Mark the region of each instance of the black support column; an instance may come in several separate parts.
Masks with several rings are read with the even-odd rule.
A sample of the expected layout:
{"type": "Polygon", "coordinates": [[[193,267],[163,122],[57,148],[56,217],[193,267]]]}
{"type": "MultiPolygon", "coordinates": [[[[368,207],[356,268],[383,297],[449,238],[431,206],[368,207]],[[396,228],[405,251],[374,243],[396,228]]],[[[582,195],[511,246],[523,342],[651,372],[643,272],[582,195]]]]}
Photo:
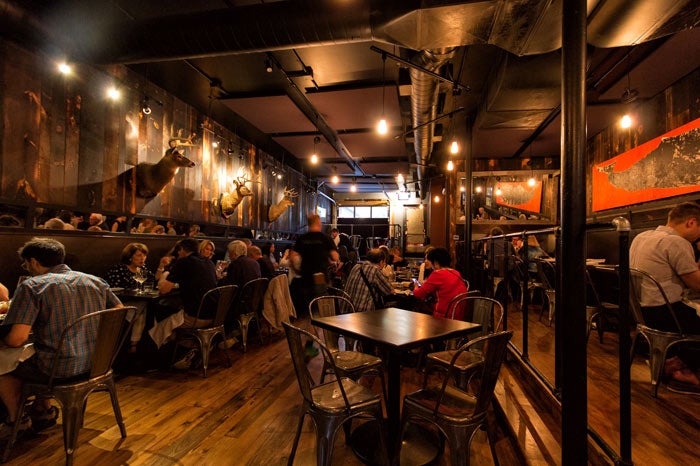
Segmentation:
{"type": "Polygon", "coordinates": [[[561,356],[562,446],[562,462],[564,466],[587,465],[587,394],[586,327],[584,273],[585,263],[586,177],[585,172],[586,128],[585,111],[586,14],[586,0],[564,0],[562,7],[562,117],[561,140],[561,204],[560,208],[561,230],[559,280],[561,292],[561,303],[555,329],[561,356]]]}

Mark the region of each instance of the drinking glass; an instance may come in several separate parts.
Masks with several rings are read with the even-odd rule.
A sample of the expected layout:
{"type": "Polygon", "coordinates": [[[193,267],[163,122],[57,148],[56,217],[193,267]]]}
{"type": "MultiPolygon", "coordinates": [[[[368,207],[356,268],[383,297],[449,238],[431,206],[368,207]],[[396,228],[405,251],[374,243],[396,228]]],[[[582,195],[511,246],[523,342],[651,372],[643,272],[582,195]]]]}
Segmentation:
{"type": "Polygon", "coordinates": [[[133,277],[134,279],[139,285],[136,293],[140,295],[145,293],[143,287],[143,283],[148,279],[148,275],[146,269],[142,267],[138,267],[133,277]]]}

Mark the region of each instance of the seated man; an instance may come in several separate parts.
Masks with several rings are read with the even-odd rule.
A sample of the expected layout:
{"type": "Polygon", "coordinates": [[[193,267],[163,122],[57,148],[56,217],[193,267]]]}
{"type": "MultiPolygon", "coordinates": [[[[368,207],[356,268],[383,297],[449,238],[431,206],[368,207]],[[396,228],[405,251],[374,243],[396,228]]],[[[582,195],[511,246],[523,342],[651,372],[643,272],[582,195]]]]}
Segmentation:
{"type": "Polygon", "coordinates": [[[230,242],[227,248],[229,257],[231,261],[227,269],[226,276],[220,281],[219,285],[237,285],[241,289],[247,282],[261,277],[260,266],[256,260],[248,256],[248,247],[241,239],[230,242]]]}
{"type": "Polygon", "coordinates": [[[269,256],[264,256],[260,248],[254,245],[247,248],[247,256],[254,260],[258,263],[260,269],[261,277],[269,279],[272,279],[275,274],[275,270],[273,265],[270,260],[269,256]]]}
{"type": "Polygon", "coordinates": [[[388,278],[381,272],[384,265],[384,254],[378,249],[371,249],[367,254],[365,262],[355,265],[350,272],[345,287],[345,291],[349,294],[357,312],[376,310],[375,301],[391,294],[393,290],[388,278]],[[369,287],[373,287],[371,291],[369,287]]]}
{"type": "MultiPolygon", "coordinates": [[[[217,286],[215,266],[212,261],[199,255],[199,242],[193,238],[187,238],[178,242],[176,246],[177,258],[171,267],[169,272],[163,272],[158,287],[161,296],[171,292],[177,283],[183,307],[181,311],[157,323],[149,332],[155,343],[160,347],[170,336],[174,328],[180,326],[192,328],[200,328],[210,326],[213,319],[215,310],[209,306],[204,308],[198,319],[197,314],[202,298],[206,292],[217,286]]],[[[179,365],[188,367],[195,355],[195,351],[191,350],[186,356],[187,361],[179,365]]]]}
{"type": "MultiPolygon", "coordinates": [[[[630,266],[644,271],[652,275],[661,285],[669,301],[684,332],[691,334],[700,334],[700,319],[694,308],[681,301],[685,289],[700,290],[700,270],[694,256],[693,243],[700,238],[700,205],[693,202],[686,202],[676,206],[669,212],[667,224],[639,234],[633,240],[630,249],[630,266]]],[[[659,330],[677,331],[677,327],[666,310],[663,298],[656,289],[642,282],[641,310],[648,325],[659,330]]],[[[694,371],[697,367],[690,369],[686,366],[687,358],[672,357],[666,360],[666,374],[681,383],[690,384],[700,391],[700,379],[694,371]]]]}
{"type": "MultiPolygon", "coordinates": [[[[108,283],[97,277],[72,270],[64,264],[65,250],[64,245],[54,239],[34,238],[26,243],[19,251],[24,267],[32,277],[19,284],[2,327],[7,332],[2,343],[11,348],[22,347],[27,341],[31,330],[33,335],[35,354],[17,366],[14,371],[0,376],[0,396],[8,411],[6,423],[0,424],[0,439],[11,435],[11,424],[15,421],[18,411],[22,385],[24,381],[40,383],[48,382],[50,369],[61,334],[67,325],[83,315],[108,308],[122,306],[119,299],[111,292],[108,283]]],[[[88,373],[98,329],[85,327],[79,331],[74,340],[75,350],[59,361],[55,375],[59,380],[88,373]]],[[[35,430],[53,425],[58,415],[58,410],[51,406],[48,399],[38,399],[30,411],[29,418],[21,420],[20,431],[31,428],[33,419],[35,430]]]]}

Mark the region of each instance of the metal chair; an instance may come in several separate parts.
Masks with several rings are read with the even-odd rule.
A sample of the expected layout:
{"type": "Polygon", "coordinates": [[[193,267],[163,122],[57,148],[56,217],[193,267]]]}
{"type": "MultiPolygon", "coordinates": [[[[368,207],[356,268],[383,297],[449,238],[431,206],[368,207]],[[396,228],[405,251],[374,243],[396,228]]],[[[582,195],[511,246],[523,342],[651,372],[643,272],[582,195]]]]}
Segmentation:
{"type": "Polygon", "coordinates": [[[93,312],[80,317],[68,325],[61,334],[60,342],[50,368],[48,382],[44,384],[34,383],[23,383],[18,413],[11,436],[6,445],[2,461],[6,461],[15,442],[27,399],[31,396],[56,399],[61,407],[66,466],[73,464],[79,430],[82,426],[88,396],[94,391],[109,391],[114,413],[122,438],[126,438],[126,431],[117,397],[112,369],[112,365],[131,327],[131,323],[126,321],[126,313],[131,310],[136,311],[136,307],[120,307],[93,312]],[[89,374],[64,380],[55,377],[58,362],[77,335],[83,333],[91,334],[95,336],[90,341],[91,365],[89,374]]]}
{"type": "Polygon", "coordinates": [[[681,326],[663,288],[651,274],[641,270],[630,268],[630,289],[629,298],[632,315],[637,324],[637,332],[632,339],[632,351],[635,346],[636,340],[640,334],[647,340],[650,350],[651,395],[657,397],[659,381],[663,371],[668,349],[676,344],[692,342],[696,343],[700,342],[700,335],[694,335],[686,333],[681,326]],[[653,291],[663,297],[666,309],[671,316],[677,331],[664,331],[651,327],[646,324],[641,307],[642,282],[647,282],[653,291]]]}
{"type": "MultiPolygon", "coordinates": [[[[603,336],[605,331],[610,328],[610,324],[619,324],[620,309],[619,304],[608,301],[600,292],[605,290],[618,283],[618,277],[616,269],[609,267],[587,267],[585,271],[585,276],[590,299],[587,303],[586,309],[587,313],[587,327],[586,340],[587,342],[592,328],[593,322],[596,322],[596,329],[598,333],[600,343],[603,344],[603,336]]],[[[619,296],[619,287],[615,290],[619,296]]]]}
{"type": "MultiPolygon", "coordinates": [[[[206,378],[209,360],[214,338],[217,336],[225,337],[224,323],[226,316],[230,310],[238,287],[237,285],[228,285],[215,288],[207,292],[202,298],[197,314],[198,320],[203,310],[209,308],[215,308],[216,310],[214,318],[210,326],[201,328],[188,328],[180,327],[174,329],[175,339],[172,362],[174,363],[177,347],[186,341],[189,342],[195,341],[199,346],[202,355],[203,377],[206,378]]],[[[231,360],[227,349],[223,349],[228,361],[228,367],[231,367],[231,360]]]]}
{"type": "MultiPolygon", "coordinates": [[[[501,366],[506,354],[508,341],[512,335],[512,330],[487,335],[470,341],[458,349],[453,356],[447,375],[440,386],[421,389],[404,397],[402,416],[402,432],[406,431],[408,424],[413,421],[425,421],[435,424],[446,437],[450,447],[451,465],[469,465],[470,444],[474,434],[479,427],[486,425],[487,410],[491,402],[501,366]],[[483,361],[478,377],[474,377],[474,395],[448,384],[449,380],[457,375],[457,363],[463,352],[469,352],[470,348],[482,346],[483,361]]],[[[494,441],[491,437],[491,432],[487,429],[492,454],[495,463],[498,464],[494,441]]]]}
{"type": "Polygon", "coordinates": [[[248,332],[251,320],[255,320],[258,326],[258,332],[261,343],[263,343],[261,323],[262,319],[261,314],[265,295],[269,282],[268,278],[258,278],[245,283],[241,289],[236,301],[234,308],[237,314],[238,323],[241,331],[241,339],[244,352],[247,352],[247,348],[248,332]]]}
{"type": "MultiPolygon", "coordinates": [[[[323,329],[325,344],[334,359],[332,365],[326,360],[323,367],[320,382],[323,383],[327,374],[333,374],[338,378],[346,377],[356,381],[363,376],[376,376],[380,378],[384,399],[387,399],[383,362],[379,357],[361,352],[355,351],[340,351],[338,343],[340,335],[327,329],[323,329]]],[[[355,312],[354,306],[350,300],[339,296],[322,296],[314,299],[309,303],[309,311],[311,316],[325,317],[355,312]]]]}
{"type": "MultiPolygon", "coordinates": [[[[447,372],[453,364],[456,385],[462,389],[467,390],[469,379],[478,369],[484,361],[481,345],[474,345],[467,351],[462,351],[460,357],[453,362],[454,355],[458,352],[454,349],[427,354],[424,382],[423,387],[427,387],[428,377],[432,369],[447,372]]],[[[481,324],[481,330],[477,333],[470,335],[470,339],[476,338],[500,331],[504,311],[501,303],[495,299],[484,297],[475,297],[465,296],[455,302],[455,307],[460,304],[464,304],[466,308],[464,320],[481,324]]],[[[465,342],[461,340],[453,348],[462,346],[465,342]]]]}
{"type": "MultiPolygon", "coordinates": [[[[284,322],[284,326],[289,347],[303,401],[297,430],[287,465],[292,466],[306,414],[310,414],[316,426],[317,444],[317,465],[321,466],[330,465],[335,436],[339,428],[352,418],[364,415],[371,415],[380,425],[381,444],[388,464],[388,456],[385,451],[387,443],[384,436],[385,429],[381,428],[383,420],[381,397],[373,392],[348,378],[340,377],[331,382],[315,386],[305,362],[305,354],[302,336],[318,345],[326,363],[334,370],[336,359],[330,350],[314,335],[284,322]]],[[[346,430],[346,443],[348,439],[346,430]]]]}
{"type": "Polygon", "coordinates": [[[352,299],[348,293],[343,290],[339,288],[329,286],[327,289],[327,293],[330,295],[343,297],[351,301],[351,299],[352,299]]]}
{"type": "Polygon", "coordinates": [[[545,300],[541,309],[539,319],[541,319],[545,309],[545,304],[547,305],[548,315],[548,324],[550,327],[555,317],[556,305],[556,272],[554,264],[548,261],[540,259],[534,259],[537,267],[537,273],[539,281],[533,285],[532,293],[537,288],[541,289],[545,300]]]}

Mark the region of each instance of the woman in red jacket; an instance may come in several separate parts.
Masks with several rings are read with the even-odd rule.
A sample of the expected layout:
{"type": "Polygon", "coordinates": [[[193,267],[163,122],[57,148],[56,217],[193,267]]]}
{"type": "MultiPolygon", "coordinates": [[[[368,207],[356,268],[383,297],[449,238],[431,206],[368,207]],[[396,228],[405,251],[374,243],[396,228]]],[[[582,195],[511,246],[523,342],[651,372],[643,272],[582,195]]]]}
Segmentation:
{"type": "MultiPolygon", "coordinates": [[[[415,289],[413,295],[419,299],[426,299],[428,296],[435,295],[437,299],[433,311],[433,315],[437,317],[449,318],[451,316],[446,315],[448,306],[454,296],[468,291],[459,272],[451,268],[451,257],[446,248],[435,248],[429,252],[426,259],[431,262],[433,271],[420,288],[415,289]]],[[[464,313],[464,307],[462,306],[456,310],[454,318],[458,320],[462,320],[464,313]]]]}

